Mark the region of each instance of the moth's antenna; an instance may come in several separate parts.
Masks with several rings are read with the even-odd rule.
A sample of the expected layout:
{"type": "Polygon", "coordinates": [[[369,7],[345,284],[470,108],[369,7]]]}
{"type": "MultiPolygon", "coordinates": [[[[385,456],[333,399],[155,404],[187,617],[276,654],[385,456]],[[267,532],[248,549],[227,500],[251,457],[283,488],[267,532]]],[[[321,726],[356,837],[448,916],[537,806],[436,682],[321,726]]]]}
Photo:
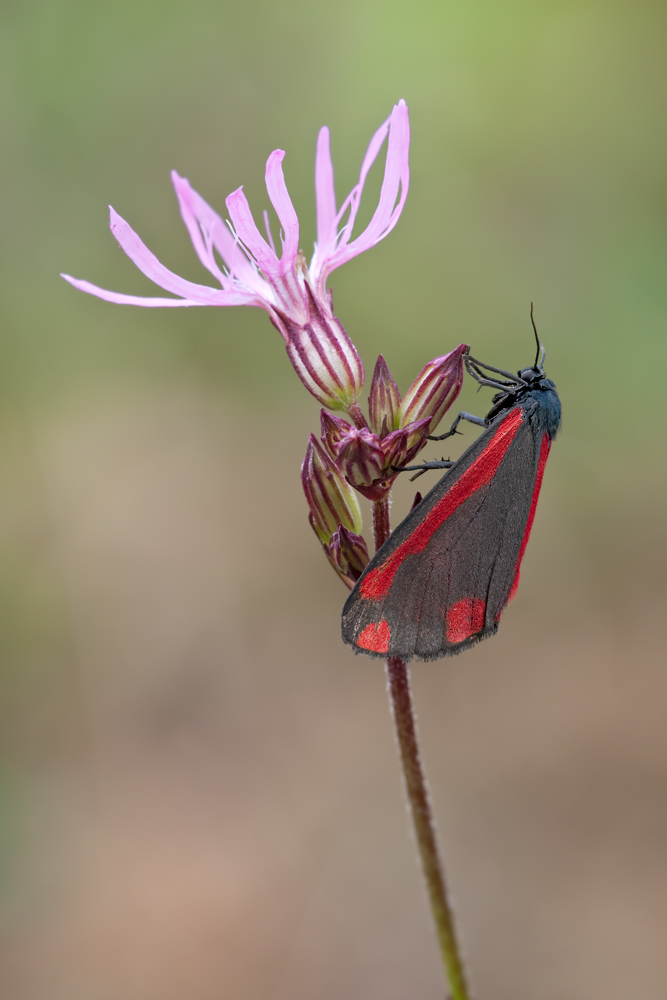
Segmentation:
{"type": "Polygon", "coordinates": [[[546,354],[546,351],[539,338],[534,319],[534,308],[532,300],[531,302],[530,313],[531,321],[534,332],[537,348],[535,362],[533,368],[535,369],[543,367],[546,354]],[[540,358],[540,352],[541,354],[541,361],[540,358]]]}

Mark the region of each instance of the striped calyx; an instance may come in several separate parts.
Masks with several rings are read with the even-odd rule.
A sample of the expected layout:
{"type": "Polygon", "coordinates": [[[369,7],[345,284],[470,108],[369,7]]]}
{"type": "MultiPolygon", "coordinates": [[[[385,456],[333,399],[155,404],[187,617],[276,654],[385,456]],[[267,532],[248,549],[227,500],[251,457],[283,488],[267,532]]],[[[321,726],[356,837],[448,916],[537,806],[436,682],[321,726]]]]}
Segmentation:
{"type": "Polygon", "coordinates": [[[327,556],[333,567],[350,589],[360,577],[369,562],[369,555],[365,540],[359,535],[349,531],[344,525],[340,525],[325,548],[327,556]]]}
{"type": "Polygon", "coordinates": [[[468,347],[461,343],[456,349],[444,356],[437,357],[427,364],[408,390],[399,407],[398,426],[402,427],[427,417],[430,418],[430,429],[428,433],[432,433],[443,416],[458,396],[463,380],[463,359],[468,347]]]}
{"type": "Polygon", "coordinates": [[[315,436],[311,434],[309,440],[301,471],[302,485],[310,510],[311,525],[323,544],[328,545],[332,537],[341,525],[356,535],[360,534],[362,527],[361,511],[355,494],[332,459],[328,456],[315,436]]]}
{"type": "Polygon", "coordinates": [[[288,356],[298,376],[307,389],[322,405],[334,410],[346,411],[356,403],[364,384],[364,368],[358,353],[339,320],[314,295],[306,281],[308,315],[304,321],[296,320],[288,314],[275,310],[279,322],[273,321],[283,335],[288,356]]]}
{"type": "Polygon", "coordinates": [[[399,390],[393,379],[383,356],[379,354],[375,367],[371,383],[369,398],[369,408],[370,426],[374,433],[383,438],[398,428],[399,412],[401,401],[399,390]]]}
{"type": "Polygon", "coordinates": [[[359,504],[354,492],[316,438],[311,433],[302,467],[302,485],[310,509],[309,521],[321,544],[329,562],[348,588],[352,588],[369,562],[368,548],[361,534],[362,522],[359,504]]]}

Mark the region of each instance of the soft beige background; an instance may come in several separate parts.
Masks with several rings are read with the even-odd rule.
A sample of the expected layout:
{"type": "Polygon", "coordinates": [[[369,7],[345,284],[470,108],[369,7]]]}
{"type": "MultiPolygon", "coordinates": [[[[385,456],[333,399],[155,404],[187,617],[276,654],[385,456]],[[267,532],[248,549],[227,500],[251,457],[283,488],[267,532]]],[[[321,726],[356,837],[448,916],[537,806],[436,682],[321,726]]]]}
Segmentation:
{"type": "MultiPolygon", "coordinates": [[[[338,639],[342,591],[309,530],[298,474],[308,432],[318,426],[317,406],[300,386],[264,313],[247,310],[143,310],[110,306],[73,291],[56,276],[60,269],[127,292],[152,293],[108,233],[106,204],[111,201],[173,270],[204,281],[170,190],[168,170],[176,167],[217,207],[242,182],[257,213],[265,206],[264,160],[276,145],[287,150],[285,169],[309,250],[313,236],[312,154],[319,125],[330,124],[340,196],[352,185],[368,137],[401,95],[411,104],[412,191],[399,226],[385,243],[334,275],[335,306],[370,369],[381,350],[403,390],[427,360],[465,340],[489,363],[515,368],[533,359],[527,307],[532,299],[564,407],[564,429],[553,452],[519,592],[496,639],[455,660],[415,667],[415,698],[443,844],[479,1000],[663,1000],[667,992],[667,674],[664,647],[665,567],[664,379],[667,314],[667,153],[664,4],[644,2],[302,2],[6,0],[0,9],[1,246],[0,289],[0,697],[0,994],[12,1000],[443,1000],[440,970],[405,815],[380,664],[352,657],[338,639]]],[[[483,413],[489,396],[466,385],[460,405],[483,413]]],[[[397,490],[396,516],[406,512],[414,486],[397,490]]]]}

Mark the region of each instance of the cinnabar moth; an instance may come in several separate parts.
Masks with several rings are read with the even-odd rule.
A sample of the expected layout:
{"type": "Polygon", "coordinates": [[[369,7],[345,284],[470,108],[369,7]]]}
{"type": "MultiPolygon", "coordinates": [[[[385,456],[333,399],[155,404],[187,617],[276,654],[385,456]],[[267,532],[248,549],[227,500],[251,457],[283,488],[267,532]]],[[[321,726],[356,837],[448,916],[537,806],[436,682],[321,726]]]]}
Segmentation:
{"type": "Polygon", "coordinates": [[[454,433],[461,418],[486,426],[484,433],[453,463],[428,463],[420,469],[451,466],[435,487],[417,504],[376,553],[345,602],[342,620],[342,638],[356,650],[374,656],[429,660],[461,652],[497,631],[501,614],[517,590],[521,561],[529,538],[549,449],[560,423],[561,405],[553,382],[544,376],[544,351],[539,342],[534,367],[519,371],[517,376],[466,357],[466,369],[479,383],[500,389],[485,420],[461,413],[443,439],[454,433]],[[490,371],[506,381],[488,377],[490,371]]]}

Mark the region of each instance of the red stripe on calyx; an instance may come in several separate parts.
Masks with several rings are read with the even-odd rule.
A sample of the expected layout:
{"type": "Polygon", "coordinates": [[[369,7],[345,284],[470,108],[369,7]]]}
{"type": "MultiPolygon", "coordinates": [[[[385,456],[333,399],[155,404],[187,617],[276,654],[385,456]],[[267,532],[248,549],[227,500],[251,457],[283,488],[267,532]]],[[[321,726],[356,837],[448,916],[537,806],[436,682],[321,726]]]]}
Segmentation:
{"type": "Polygon", "coordinates": [[[375,601],[387,596],[395,575],[405,558],[423,551],[434,533],[461,504],[484,485],[490,482],[498,469],[523,420],[523,410],[517,406],[499,425],[491,441],[477,458],[434,506],[406,540],[381,564],[366,576],[361,585],[361,597],[375,601]]]}
{"type": "Polygon", "coordinates": [[[454,604],[448,611],[446,617],[446,638],[449,643],[456,644],[461,642],[483,629],[484,625],[486,604],[484,600],[479,598],[467,597],[454,604]]]}
{"type": "Polygon", "coordinates": [[[391,636],[390,626],[385,619],[381,619],[378,623],[371,623],[364,628],[357,640],[357,645],[362,648],[373,652],[382,653],[387,653],[389,648],[389,643],[391,636]]]}
{"type": "Polygon", "coordinates": [[[546,432],[542,438],[540,454],[532,496],[531,505],[521,546],[517,560],[514,579],[507,602],[508,603],[515,597],[519,583],[521,562],[529,539],[535,515],[545,467],[551,444],[548,434],[546,432]]]}

